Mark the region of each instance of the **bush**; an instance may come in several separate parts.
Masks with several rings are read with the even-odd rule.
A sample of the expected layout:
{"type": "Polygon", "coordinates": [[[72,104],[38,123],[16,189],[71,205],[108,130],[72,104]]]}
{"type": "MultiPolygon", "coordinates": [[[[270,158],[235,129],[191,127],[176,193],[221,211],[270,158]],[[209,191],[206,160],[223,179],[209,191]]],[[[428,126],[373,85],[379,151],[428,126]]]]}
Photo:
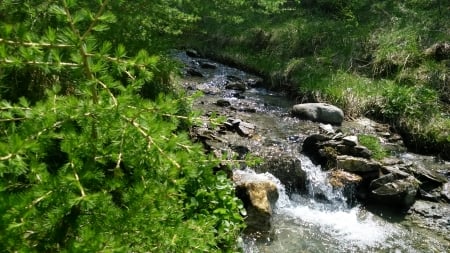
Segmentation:
{"type": "MultiPolygon", "coordinates": [[[[162,84],[167,78],[171,68],[157,56],[151,56],[143,50],[135,56],[126,56],[125,46],[117,46],[96,36],[98,32],[104,32],[115,19],[112,13],[106,11],[108,1],[98,2],[97,9],[90,9],[94,3],[82,6],[74,1],[63,1],[48,6],[50,20],[48,33],[42,34],[31,29],[22,34],[12,30],[2,35],[9,36],[0,41],[1,50],[0,63],[2,67],[22,70],[30,66],[40,71],[42,76],[53,78],[46,85],[46,96],[31,103],[23,97],[16,99],[17,103],[4,100],[0,106],[0,202],[0,244],[4,252],[124,252],[215,252],[237,250],[236,240],[243,226],[243,220],[239,213],[243,207],[235,196],[232,184],[223,172],[214,173],[213,169],[219,163],[205,155],[201,146],[192,144],[183,126],[192,122],[193,116],[186,108],[188,98],[173,93],[162,84]],[[71,93],[62,93],[59,83],[66,76],[70,76],[71,93]],[[139,95],[146,89],[152,92],[147,100],[139,95]],[[162,70],[157,67],[162,65],[168,67],[162,70]]],[[[4,77],[0,82],[5,88],[10,80],[4,77]]],[[[26,19],[20,26],[29,24],[26,19]]]]}

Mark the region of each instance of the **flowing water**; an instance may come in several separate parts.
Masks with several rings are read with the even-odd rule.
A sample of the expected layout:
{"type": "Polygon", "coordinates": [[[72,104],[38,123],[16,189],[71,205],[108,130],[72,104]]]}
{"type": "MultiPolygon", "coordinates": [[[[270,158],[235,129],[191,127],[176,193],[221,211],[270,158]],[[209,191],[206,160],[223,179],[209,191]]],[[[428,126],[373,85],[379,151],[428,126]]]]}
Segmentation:
{"type": "Polygon", "coordinates": [[[271,238],[258,238],[254,236],[246,236],[245,241],[244,251],[248,253],[265,252],[449,252],[448,243],[435,238],[434,234],[381,217],[370,212],[360,205],[352,207],[347,206],[347,200],[340,191],[333,190],[326,180],[326,173],[316,166],[306,157],[302,156],[302,165],[308,173],[310,193],[306,195],[295,195],[287,196],[283,186],[277,180],[280,196],[276,205],[273,221],[273,234],[271,238]],[[318,193],[326,196],[326,200],[318,200],[313,197],[318,193]]]}
{"type": "MultiPolygon", "coordinates": [[[[191,89],[204,91],[206,95],[195,105],[202,110],[211,110],[215,101],[220,98],[226,98],[238,107],[232,113],[254,124],[258,127],[262,140],[243,140],[235,135],[228,137],[230,142],[235,142],[241,145],[255,145],[255,150],[275,148],[291,154],[300,160],[302,168],[307,174],[307,191],[302,194],[288,194],[284,187],[277,178],[267,173],[263,175],[272,179],[278,185],[279,197],[274,212],[270,236],[248,235],[243,236],[243,248],[245,253],[270,252],[276,253],[291,252],[450,252],[450,242],[432,231],[418,227],[405,220],[404,216],[384,210],[370,210],[351,199],[347,199],[342,191],[334,189],[328,182],[327,173],[300,152],[301,143],[306,136],[317,131],[318,124],[292,118],[287,113],[293,103],[281,94],[254,87],[241,92],[237,96],[235,91],[224,89],[229,76],[252,80],[252,76],[233,68],[214,63],[217,68],[201,70],[203,77],[184,78],[185,86],[191,89]],[[252,113],[242,112],[238,109],[240,105],[250,106],[255,109],[252,113]]],[[[179,51],[175,56],[189,66],[198,68],[200,61],[208,61],[204,59],[191,58],[179,51]]],[[[425,159],[409,153],[400,153],[399,158],[412,162],[437,163],[432,159],[425,159]]],[[[249,168],[238,172],[256,177],[261,176],[249,168]]]]}

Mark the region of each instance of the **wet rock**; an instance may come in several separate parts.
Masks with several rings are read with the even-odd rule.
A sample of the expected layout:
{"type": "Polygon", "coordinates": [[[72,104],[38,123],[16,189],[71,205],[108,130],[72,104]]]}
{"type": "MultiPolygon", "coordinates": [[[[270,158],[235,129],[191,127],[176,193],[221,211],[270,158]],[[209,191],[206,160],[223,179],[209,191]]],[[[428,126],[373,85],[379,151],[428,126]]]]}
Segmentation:
{"type": "Polygon", "coordinates": [[[384,165],[381,170],[382,173],[385,174],[392,174],[396,176],[396,178],[406,178],[412,175],[400,169],[400,167],[395,165],[388,166],[384,165]]]}
{"type": "Polygon", "coordinates": [[[271,219],[273,212],[273,207],[278,197],[278,192],[276,184],[268,177],[263,174],[255,174],[237,170],[233,174],[233,180],[236,186],[236,195],[243,201],[247,214],[246,221],[248,230],[253,231],[268,231],[271,227],[271,219]]]}
{"type": "Polygon", "coordinates": [[[187,56],[196,58],[200,57],[199,53],[195,50],[193,49],[188,49],[187,48],[186,53],[187,56]]]}
{"type": "Polygon", "coordinates": [[[408,174],[404,174],[390,173],[379,177],[379,178],[372,181],[370,185],[370,189],[373,190],[378,188],[384,185],[394,181],[404,179],[410,177],[410,175],[408,174]]]}
{"type": "Polygon", "coordinates": [[[333,187],[338,188],[342,188],[348,185],[355,185],[359,184],[362,180],[362,177],[358,175],[353,173],[347,172],[343,170],[342,170],[335,169],[330,171],[329,180],[330,183],[333,187]]]}
{"type": "Polygon", "coordinates": [[[244,159],[246,155],[250,152],[250,149],[248,147],[240,145],[231,145],[230,147],[233,151],[237,153],[238,155],[237,159],[244,159]]]}
{"type": "Polygon", "coordinates": [[[231,105],[230,101],[229,101],[225,99],[218,99],[215,104],[218,106],[223,107],[227,107],[231,106],[231,105]]]}
{"type": "Polygon", "coordinates": [[[256,126],[250,123],[246,122],[245,122],[239,119],[228,119],[228,122],[232,125],[234,130],[240,135],[244,137],[250,137],[254,134],[256,126]]]}
{"type": "Polygon", "coordinates": [[[337,156],[337,168],[341,169],[348,172],[354,172],[352,173],[362,174],[374,172],[378,172],[382,169],[382,165],[376,161],[370,160],[363,158],[344,155],[340,155],[342,156],[337,156]]]}
{"type": "Polygon", "coordinates": [[[344,115],[343,111],[339,108],[335,106],[329,104],[323,103],[307,103],[301,104],[294,105],[292,111],[293,115],[304,118],[314,121],[333,124],[340,125],[344,119],[344,115]]]}
{"type": "Polygon", "coordinates": [[[357,145],[359,146],[356,146],[351,149],[350,150],[348,154],[351,154],[358,157],[362,157],[368,159],[370,159],[372,156],[372,151],[370,151],[367,147],[357,145]]]}
{"type": "Polygon", "coordinates": [[[263,79],[258,77],[253,77],[255,78],[250,78],[246,80],[245,81],[246,85],[252,87],[257,87],[262,86],[264,81],[263,79]]]}
{"type": "Polygon", "coordinates": [[[335,134],[335,130],[333,128],[331,124],[321,124],[323,123],[319,124],[319,129],[321,134],[322,133],[328,135],[330,135],[335,134]]]}
{"type": "Polygon", "coordinates": [[[313,163],[318,164],[325,165],[327,162],[327,158],[323,151],[323,143],[327,141],[331,140],[331,137],[326,135],[320,134],[315,134],[308,136],[304,141],[302,147],[302,152],[306,154],[313,162],[313,163]]]}
{"type": "Polygon", "coordinates": [[[449,204],[450,202],[450,182],[447,183],[442,186],[441,194],[442,198],[446,200],[449,204]]]}
{"type": "Polygon", "coordinates": [[[248,137],[252,136],[255,130],[255,126],[252,124],[245,122],[240,122],[238,126],[237,125],[237,130],[238,134],[244,137],[248,137]]]}
{"type": "Polygon", "coordinates": [[[205,75],[198,70],[194,68],[190,67],[186,69],[186,74],[190,76],[197,77],[201,77],[203,78],[204,76],[205,75]]]}
{"type": "Polygon", "coordinates": [[[400,164],[404,163],[399,159],[394,157],[386,157],[381,160],[381,163],[386,166],[390,166],[400,164]]]}
{"type": "Polygon", "coordinates": [[[422,167],[423,166],[415,165],[411,165],[413,166],[409,166],[405,167],[405,169],[408,173],[412,174],[423,183],[429,183],[437,185],[440,185],[448,182],[447,178],[446,177],[431,169],[427,169],[422,167]]]}
{"type": "Polygon", "coordinates": [[[291,156],[284,154],[272,154],[272,157],[267,157],[263,163],[255,167],[255,170],[262,173],[268,172],[277,177],[280,181],[285,187],[288,193],[297,192],[303,192],[306,188],[306,172],[303,170],[301,162],[297,157],[291,156]]]}
{"type": "Polygon", "coordinates": [[[446,240],[450,241],[450,205],[443,203],[439,203],[421,200],[417,200],[411,208],[410,208],[408,216],[406,218],[411,221],[415,224],[423,228],[429,229],[437,232],[443,236],[446,240]]]}
{"type": "Polygon", "coordinates": [[[230,81],[232,82],[228,82],[225,86],[226,89],[236,90],[241,91],[245,91],[247,89],[245,83],[244,83],[240,81],[230,81]]]}
{"type": "Polygon", "coordinates": [[[243,80],[242,78],[234,75],[227,75],[226,78],[228,81],[235,82],[242,82],[243,80]]]}
{"type": "Polygon", "coordinates": [[[205,61],[200,61],[199,64],[201,68],[206,69],[215,69],[217,68],[217,64],[211,62],[205,61]]]}
{"type": "Polygon", "coordinates": [[[392,207],[407,208],[414,204],[419,187],[420,182],[412,176],[402,179],[397,179],[394,175],[390,174],[382,177],[372,182],[371,187],[371,198],[377,202],[381,204],[387,205],[392,207]]]}

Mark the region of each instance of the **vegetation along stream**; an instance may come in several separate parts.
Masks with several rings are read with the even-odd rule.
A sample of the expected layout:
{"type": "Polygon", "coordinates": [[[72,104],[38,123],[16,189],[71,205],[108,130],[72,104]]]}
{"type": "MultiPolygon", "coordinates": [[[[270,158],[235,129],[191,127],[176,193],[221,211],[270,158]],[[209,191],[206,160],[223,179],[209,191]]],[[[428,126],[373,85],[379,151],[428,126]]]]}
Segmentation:
{"type": "Polygon", "coordinates": [[[356,184],[349,187],[340,187],[329,182],[334,171],[313,162],[302,149],[306,138],[327,131],[347,135],[372,135],[382,142],[388,153],[384,163],[394,160],[396,164],[412,164],[424,166],[431,170],[441,172],[446,182],[449,177],[450,163],[441,161],[431,157],[417,155],[407,152],[398,136],[389,132],[387,127],[364,118],[344,122],[339,127],[297,118],[290,113],[293,103],[285,94],[272,92],[257,86],[263,82],[260,78],[210,60],[201,58],[193,51],[188,51],[189,56],[184,52],[177,52],[176,57],[185,63],[185,77],[182,84],[190,91],[201,91],[205,94],[194,103],[194,107],[209,115],[213,114],[224,119],[229,125],[220,127],[214,134],[204,131],[208,126],[199,127],[196,131],[197,137],[207,139],[205,145],[215,153],[227,152],[241,158],[247,155],[257,156],[268,162],[259,165],[238,167],[234,169],[234,178],[241,178],[272,181],[276,186],[279,198],[273,204],[273,212],[270,218],[271,226],[267,228],[248,229],[243,238],[244,252],[447,252],[450,246],[450,220],[449,205],[441,203],[444,198],[436,202],[443,209],[434,214],[416,215],[422,205],[434,208],[432,202],[417,199],[409,210],[392,208],[392,205],[383,205],[357,196],[360,189],[356,184]],[[304,177],[300,185],[290,183],[296,179],[285,180],[293,175],[289,170],[301,170],[304,177]],[[245,123],[241,129],[231,127],[232,121],[245,123]],[[280,180],[275,175],[285,179],[280,180]],[[427,220],[432,216],[433,221],[427,220]]]}
{"type": "Polygon", "coordinates": [[[51,0],[0,0],[0,252],[393,252],[447,252],[450,247],[450,9],[446,0],[369,0],[200,0],[178,1],[144,0],[125,1],[51,0]]]}

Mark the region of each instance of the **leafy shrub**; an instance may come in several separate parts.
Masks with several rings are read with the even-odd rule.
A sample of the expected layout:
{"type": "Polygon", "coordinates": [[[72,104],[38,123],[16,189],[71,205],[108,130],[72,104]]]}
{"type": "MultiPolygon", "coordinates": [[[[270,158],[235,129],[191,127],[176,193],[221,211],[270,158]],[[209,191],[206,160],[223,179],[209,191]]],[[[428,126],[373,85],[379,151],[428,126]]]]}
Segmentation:
{"type": "MultiPolygon", "coordinates": [[[[17,99],[17,104],[3,100],[0,106],[0,202],[0,244],[5,252],[124,252],[214,252],[236,250],[236,239],[243,225],[239,212],[243,207],[234,194],[233,186],[223,172],[214,173],[213,169],[219,163],[205,155],[201,146],[192,144],[182,124],[189,124],[194,119],[186,107],[188,98],[173,94],[165,86],[155,86],[165,81],[170,70],[170,65],[162,72],[157,71],[161,58],[141,51],[134,56],[127,56],[125,48],[100,39],[96,35],[105,31],[116,18],[108,10],[108,1],[92,3],[68,1],[49,4],[48,18],[52,20],[45,34],[29,29],[23,34],[13,30],[3,34],[0,43],[1,50],[0,63],[2,67],[22,69],[31,66],[41,71],[43,76],[52,78],[45,97],[32,104],[25,98],[17,99]],[[73,90],[70,94],[61,92],[60,77],[71,76],[67,80],[73,90]],[[146,86],[152,93],[152,100],[140,96],[146,86]]],[[[23,23],[11,25],[17,27],[32,24],[26,18],[23,23]]],[[[10,80],[4,77],[1,82],[5,87],[10,80]]]]}

